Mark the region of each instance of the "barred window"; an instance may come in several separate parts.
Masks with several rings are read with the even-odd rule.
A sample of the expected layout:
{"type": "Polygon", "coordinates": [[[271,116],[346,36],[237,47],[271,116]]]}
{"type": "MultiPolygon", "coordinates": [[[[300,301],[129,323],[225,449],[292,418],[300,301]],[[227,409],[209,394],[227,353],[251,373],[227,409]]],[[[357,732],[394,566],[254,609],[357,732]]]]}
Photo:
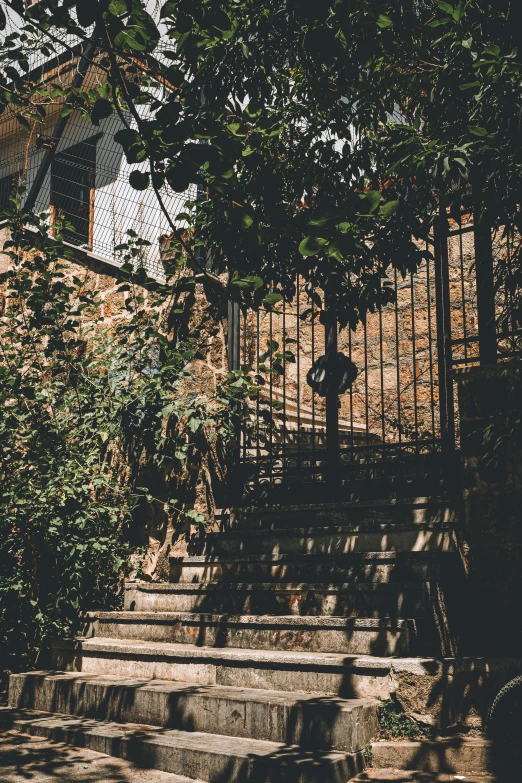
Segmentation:
{"type": "Polygon", "coordinates": [[[6,210],[9,205],[9,199],[11,196],[16,183],[15,175],[16,174],[12,173],[8,175],[0,178],[0,212],[6,210]]]}
{"type": "Polygon", "coordinates": [[[83,142],[78,143],[55,156],[51,169],[51,191],[50,195],[51,211],[53,218],[62,217],[71,225],[63,230],[64,240],[76,245],[85,246],[91,249],[93,238],[94,196],[96,160],[96,143],[102,134],[98,134],[83,142]]]}

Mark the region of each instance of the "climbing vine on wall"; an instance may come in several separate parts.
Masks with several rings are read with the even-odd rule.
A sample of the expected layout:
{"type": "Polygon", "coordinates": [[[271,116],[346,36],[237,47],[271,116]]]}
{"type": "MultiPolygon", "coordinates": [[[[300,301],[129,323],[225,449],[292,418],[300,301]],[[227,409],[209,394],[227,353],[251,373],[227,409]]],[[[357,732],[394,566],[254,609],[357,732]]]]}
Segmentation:
{"type": "Polygon", "coordinates": [[[172,322],[172,312],[181,312],[178,288],[186,291],[187,285],[156,286],[147,308],[143,288],[134,282],[141,241],[134,236],[122,247],[121,312],[109,325],[101,318],[100,301],[89,277],[68,262],[69,250],[60,243],[61,236],[49,237],[45,218],[23,214],[15,200],[10,239],[3,247],[4,272],[0,276],[0,652],[0,669],[23,668],[42,658],[50,639],[78,632],[84,610],[118,605],[123,575],[138,568],[147,543],[143,511],[150,508],[178,530],[202,522],[202,515],[194,510],[194,490],[203,464],[211,459],[225,463],[234,438],[237,404],[252,384],[238,372],[228,377],[221,386],[202,395],[185,384],[190,378],[190,364],[203,348],[205,321],[190,330],[172,322]]]}

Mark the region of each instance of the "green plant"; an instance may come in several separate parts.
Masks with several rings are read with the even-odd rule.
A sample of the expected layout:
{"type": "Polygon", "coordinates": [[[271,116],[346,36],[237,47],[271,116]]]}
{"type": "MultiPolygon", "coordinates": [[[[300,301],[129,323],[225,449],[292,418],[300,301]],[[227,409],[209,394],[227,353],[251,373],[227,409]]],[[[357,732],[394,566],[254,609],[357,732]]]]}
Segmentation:
{"type": "Polygon", "coordinates": [[[367,744],[364,748],[363,751],[365,767],[373,767],[373,750],[371,744],[367,744]]]}
{"type": "Polygon", "coordinates": [[[120,292],[126,296],[116,327],[100,317],[100,300],[78,268],[71,267],[70,251],[61,244],[60,225],[54,238],[48,235],[47,217],[24,214],[17,197],[10,217],[11,239],[3,245],[8,268],[0,276],[0,468],[0,670],[32,666],[48,648],[50,639],[78,633],[84,610],[116,607],[120,601],[122,579],[136,563],[130,555],[142,554],[148,543],[143,516],[148,508],[178,532],[205,520],[194,508],[195,487],[208,460],[226,464],[235,437],[238,406],[253,385],[245,373],[232,374],[215,390],[196,390],[191,373],[191,363],[205,347],[205,320],[187,334],[176,320],[177,284],[157,288],[147,303],[133,264],[142,242],[133,235],[122,249],[124,260],[120,292]]]}
{"type": "Polygon", "coordinates": [[[380,729],[380,739],[403,739],[416,740],[429,738],[433,733],[431,727],[407,716],[399,702],[396,698],[392,698],[381,702],[378,712],[378,717],[380,729]]]}

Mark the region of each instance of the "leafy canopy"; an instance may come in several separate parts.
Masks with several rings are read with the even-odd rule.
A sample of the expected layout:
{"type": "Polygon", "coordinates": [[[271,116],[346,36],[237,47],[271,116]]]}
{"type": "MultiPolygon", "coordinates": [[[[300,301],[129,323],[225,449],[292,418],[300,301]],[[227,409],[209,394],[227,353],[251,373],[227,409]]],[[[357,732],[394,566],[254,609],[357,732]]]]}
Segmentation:
{"type": "Polygon", "coordinates": [[[186,209],[192,233],[182,235],[173,222],[173,247],[181,257],[197,258],[196,246],[211,245],[217,262],[241,280],[256,275],[288,297],[293,296],[296,273],[336,292],[342,319],[354,326],[369,308],[391,299],[390,289],[383,283],[389,266],[413,271],[421,260],[437,202],[460,204],[475,176],[488,187],[492,223],[503,219],[520,197],[520,33],[521,11],[516,1],[434,2],[427,0],[327,0],[322,4],[307,0],[233,0],[168,0],[155,17],[141,0],[44,0],[25,9],[19,0],[12,0],[27,24],[4,39],[4,60],[10,59],[0,100],[5,105],[18,100],[23,117],[39,120],[46,107],[31,105],[26,52],[35,48],[51,52],[64,31],[98,43],[96,61],[106,70],[104,85],[76,99],[95,123],[116,110],[125,126],[116,136],[131,163],[148,162],[148,172],[135,170],[130,184],[138,189],[168,185],[179,192],[198,182],[201,199],[186,209]]]}

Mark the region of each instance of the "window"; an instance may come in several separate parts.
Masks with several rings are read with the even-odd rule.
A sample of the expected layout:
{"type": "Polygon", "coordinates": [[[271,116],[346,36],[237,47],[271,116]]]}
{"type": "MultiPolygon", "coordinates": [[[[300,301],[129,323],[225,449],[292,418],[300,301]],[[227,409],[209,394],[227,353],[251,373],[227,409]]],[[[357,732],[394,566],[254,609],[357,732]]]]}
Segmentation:
{"type": "Polygon", "coordinates": [[[93,239],[94,193],[96,156],[96,143],[102,134],[79,143],[56,155],[53,161],[51,169],[51,213],[55,220],[59,216],[66,219],[72,226],[63,230],[64,240],[76,245],[84,245],[91,248],[93,239]]]}
{"type": "Polygon", "coordinates": [[[16,183],[16,179],[14,174],[10,174],[1,178],[0,179],[0,212],[6,210],[9,206],[9,199],[11,196],[16,183]]]}

